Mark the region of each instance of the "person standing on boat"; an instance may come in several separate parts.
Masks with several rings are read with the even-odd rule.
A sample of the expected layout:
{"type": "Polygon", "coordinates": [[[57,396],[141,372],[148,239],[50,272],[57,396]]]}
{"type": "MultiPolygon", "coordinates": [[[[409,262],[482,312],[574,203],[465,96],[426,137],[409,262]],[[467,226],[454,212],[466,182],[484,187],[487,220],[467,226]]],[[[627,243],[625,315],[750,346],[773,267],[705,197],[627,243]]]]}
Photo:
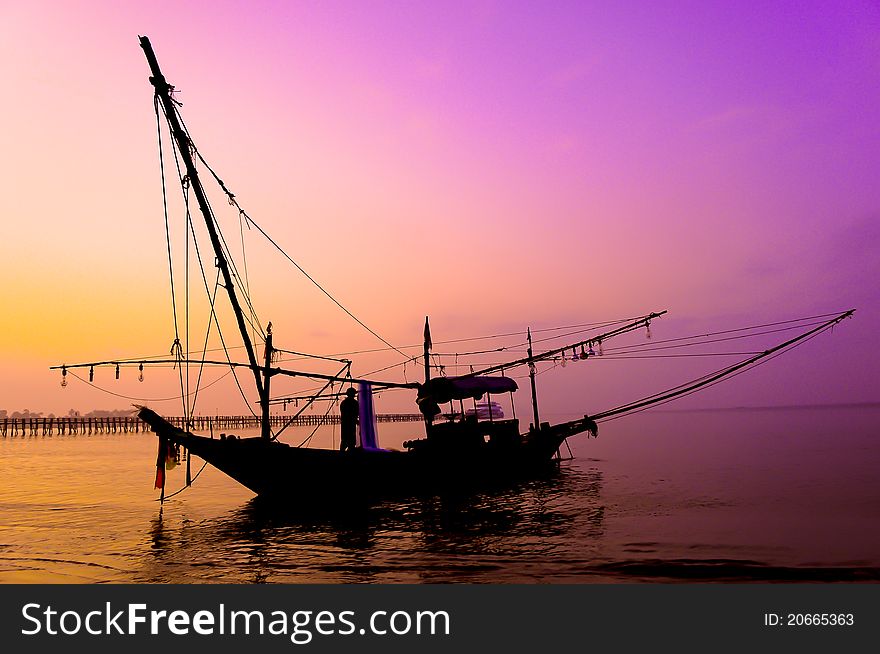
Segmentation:
{"type": "Polygon", "coordinates": [[[341,435],[340,451],[354,451],[356,443],[356,427],[358,423],[359,415],[359,404],[355,398],[356,390],[352,387],[346,391],[347,397],[340,404],[340,413],[341,435]]]}

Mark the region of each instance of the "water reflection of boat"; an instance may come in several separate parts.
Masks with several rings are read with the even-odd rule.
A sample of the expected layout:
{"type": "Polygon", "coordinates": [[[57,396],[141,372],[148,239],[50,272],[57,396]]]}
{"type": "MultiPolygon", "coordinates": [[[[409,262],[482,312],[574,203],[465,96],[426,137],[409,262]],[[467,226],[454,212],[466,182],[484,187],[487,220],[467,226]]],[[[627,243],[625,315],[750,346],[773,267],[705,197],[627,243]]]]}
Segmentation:
{"type": "MultiPolygon", "coordinates": [[[[260,407],[261,431],[260,437],[216,439],[175,426],[150,408],[140,408],[139,416],[155,430],[159,440],[156,487],[165,489],[165,467],[176,460],[180,448],[199,456],[257,494],[292,501],[318,502],[358,496],[369,499],[423,492],[448,491],[472,492],[484,485],[532,478],[554,467],[560,447],[568,437],[585,432],[597,435],[597,421],[633,412],[691,393],[737,373],[834,325],[853,312],[836,314],[792,339],[708,375],[615,408],[558,424],[540,421],[535,380],[538,363],[590,360],[613,338],[649,327],[665,310],[606,324],[605,332],[536,353],[528,330],[526,356],[454,376],[445,376],[443,366],[432,365],[433,344],[426,318],[423,350],[424,382],[416,383],[352,377],[350,360],[325,356],[311,357],[340,366],[338,372],[327,374],[280,367],[276,357],[284,351],[274,345],[270,321],[264,330],[252,303],[245,266],[236,267],[203,184],[200,168],[216,181],[241,222],[261,234],[293,264],[301,269],[249,216],[196,148],[182,119],[171,86],[162,73],[148,38],[140,37],[151,70],[157,119],[164,114],[187,208],[187,247],[197,242],[189,211],[191,197],[201,213],[218,272],[213,293],[202,268],[211,313],[207,320],[209,335],[214,322],[221,331],[215,312],[216,293],[226,294],[248,361],[233,362],[224,339],[225,360],[195,359],[183,351],[177,330],[170,358],[98,362],[60,366],[64,380],[70,368],[115,365],[118,379],[120,366],[174,365],[180,367],[222,365],[252,375],[260,407]],[[303,401],[299,414],[317,401],[341,396],[335,384],[360,389],[361,446],[348,452],[280,443],[270,421],[270,406],[303,401]],[[425,424],[425,436],[404,442],[405,452],[380,448],[375,436],[372,403],[373,391],[396,388],[413,391],[425,424]],[[518,383],[505,373],[527,367],[531,394],[531,425],[523,430],[517,417],[505,418],[494,410],[498,398],[518,391],[518,383]],[[283,378],[309,378],[325,385],[304,397],[274,397],[269,393],[272,380],[283,378]],[[466,400],[485,400],[468,416],[463,406],[466,400]],[[257,360],[256,333],[263,339],[263,360],[257,360]],[[440,411],[448,402],[449,412],[440,411]],[[441,371],[432,377],[432,368],[441,371]]],[[[163,153],[162,129],[159,130],[159,151],[163,153]]],[[[173,271],[169,236],[169,268],[173,271]]],[[[344,309],[323,287],[318,287],[344,309]]],[[[186,398],[186,412],[192,408],[186,398]]]]}
{"type": "Polygon", "coordinates": [[[605,532],[601,495],[602,473],[595,469],[574,469],[564,465],[561,473],[471,493],[445,493],[402,500],[319,507],[304,503],[281,503],[258,495],[222,517],[195,521],[182,519],[175,510],[154,521],[151,552],[137,576],[140,581],[155,583],[202,581],[206,570],[230,582],[331,582],[518,581],[565,570],[575,560],[587,560],[599,547],[605,532]]]}

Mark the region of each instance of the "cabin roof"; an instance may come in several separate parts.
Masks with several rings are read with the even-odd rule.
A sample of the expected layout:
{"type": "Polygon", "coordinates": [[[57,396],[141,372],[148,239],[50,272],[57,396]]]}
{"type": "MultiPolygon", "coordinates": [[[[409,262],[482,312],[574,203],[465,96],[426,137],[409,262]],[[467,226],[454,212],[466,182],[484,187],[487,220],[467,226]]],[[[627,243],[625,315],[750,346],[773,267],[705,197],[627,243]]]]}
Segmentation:
{"type": "Polygon", "coordinates": [[[427,400],[440,404],[454,400],[479,399],[486,393],[495,394],[517,391],[518,385],[514,379],[501,376],[466,376],[462,377],[437,377],[420,386],[418,393],[418,400],[419,404],[427,400]]]}

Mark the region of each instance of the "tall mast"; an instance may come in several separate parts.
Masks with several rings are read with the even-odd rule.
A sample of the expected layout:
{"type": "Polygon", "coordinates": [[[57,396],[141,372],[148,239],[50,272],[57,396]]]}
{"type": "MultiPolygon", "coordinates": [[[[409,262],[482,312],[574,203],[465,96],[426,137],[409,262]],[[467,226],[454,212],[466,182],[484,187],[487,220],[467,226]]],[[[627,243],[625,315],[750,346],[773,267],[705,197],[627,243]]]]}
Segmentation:
{"type": "Polygon", "coordinates": [[[138,38],[144,51],[152,73],[150,81],[155,88],[156,95],[161,101],[181,158],[184,162],[187,175],[205,221],[220,272],[233,309],[254,377],[259,396],[265,408],[268,403],[254,348],[247,331],[247,327],[229,268],[199,176],[190,149],[191,143],[179,120],[171,93],[173,87],[168,84],[161,71],[148,37],[142,36],[138,38]]]}
{"type": "Polygon", "coordinates": [[[260,400],[262,413],[261,428],[261,438],[268,439],[271,437],[270,426],[270,404],[269,400],[271,375],[272,375],[271,367],[273,351],[272,334],[272,322],[267,323],[264,358],[265,367],[263,372],[264,386],[260,400]]]}
{"type": "Polygon", "coordinates": [[[528,347],[527,351],[532,403],[533,413],[534,427],[536,431],[540,429],[535,377],[536,373],[535,366],[533,359],[532,340],[530,328],[527,329],[528,347]]]}
{"type": "Polygon", "coordinates": [[[425,384],[430,380],[430,350],[432,347],[432,342],[430,334],[430,330],[428,317],[426,315],[424,334],[424,349],[423,356],[424,366],[425,384]]]}
{"type": "MultiPolygon", "coordinates": [[[[425,384],[427,385],[430,380],[430,351],[432,347],[432,341],[430,333],[429,320],[426,315],[424,333],[424,349],[423,347],[425,384]]],[[[429,430],[433,421],[433,417],[425,415],[426,430],[429,430]]]]}

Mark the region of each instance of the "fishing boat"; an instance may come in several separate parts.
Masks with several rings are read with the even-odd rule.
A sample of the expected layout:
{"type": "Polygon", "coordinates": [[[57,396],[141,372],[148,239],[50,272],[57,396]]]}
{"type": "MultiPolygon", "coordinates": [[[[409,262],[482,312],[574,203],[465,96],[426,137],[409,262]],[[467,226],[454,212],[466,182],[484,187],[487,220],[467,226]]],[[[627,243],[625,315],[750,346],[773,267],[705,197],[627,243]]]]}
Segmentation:
{"type": "Polygon", "coordinates": [[[140,405],[138,415],[158,437],[156,486],[165,498],[165,469],[186,453],[188,486],[191,482],[188,454],[195,455],[260,496],[284,500],[307,496],[321,499],[379,497],[436,491],[443,488],[468,489],[482,484],[529,478],[558,466],[561,446],[572,436],[585,433],[596,437],[599,422],[671,401],[735,375],[828,329],[853,314],[853,310],[827,315],[790,339],[697,379],[614,408],[556,424],[540,420],[535,376],[541,362],[591,361],[614,338],[647,328],[667,311],[656,311],[612,324],[599,333],[538,352],[533,347],[532,330],[526,330],[526,356],[452,376],[433,373],[430,323],[425,318],[422,359],[424,378],[421,382],[389,381],[351,376],[351,360],[320,356],[343,366],[337,373],[325,374],[288,368],[279,364],[270,322],[263,332],[263,360],[258,360],[258,344],[252,339],[253,309],[208,200],[198,162],[219,185],[229,201],[260,233],[266,234],[239,205],[237,200],[200,154],[182,120],[173,87],[163,75],[148,37],[139,37],[150,69],[157,117],[164,115],[185,191],[194,197],[208,235],[218,274],[216,289],[222,287],[233,313],[246,361],[210,360],[203,356],[196,360],[183,351],[176,337],[171,358],[96,362],[55,366],[65,378],[70,369],[116,365],[117,377],[120,365],[143,367],[158,364],[224,366],[252,377],[260,410],[260,435],[251,438],[194,434],[189,424],[176,425],[149,407],[140,405]],[[303,401],[303,410],[323,398],[335,402],[345,387],[358,390],[360,442],[348,451],[282,443],[271,425],[270,406],[303,401]],[[424,424],[424,435],[404,442],[401,451],[382,447],[376,433],[373,394],[384,389],[404,389],[413,394],[424,424]],[[515,417],[505,418],[495,398],[518,392],[518,383],[508,372],[527,368],[531,399],[531,420],[527,427],[515,417]],[[300,377],[324,383],[324,387],[306,397],[273,397],[270,392],[272,381],[282,377],[300,377]],[[463,407],[466,400],[475,403],[470,413],[463,407]]]}

